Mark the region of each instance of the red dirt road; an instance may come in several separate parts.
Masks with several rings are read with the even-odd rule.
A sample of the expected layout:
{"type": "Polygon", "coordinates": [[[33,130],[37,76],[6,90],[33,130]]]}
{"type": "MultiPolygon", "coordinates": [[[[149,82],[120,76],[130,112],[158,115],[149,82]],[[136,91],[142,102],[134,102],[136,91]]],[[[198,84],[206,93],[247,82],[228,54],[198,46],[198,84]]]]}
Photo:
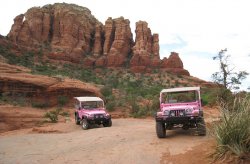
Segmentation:
{"type": "Polygon", "coordinates": [[[167,131],[168,138],[162,139],[158,139],[155,132],[155,121],[152,119],[134,119],[130,118],[120,119],[113,119],[113,126],[108,128],[101,127],[97,127],[87,130],[82,130],[80,126],[76,125],[72,117],[70,120],[42,127],[31,128],[7,132],[0,134],[0,163],[6,164],[11,163],[57,163],[123,163],[141,163],[145,164],[164,163],[198,163],[208,163],[212,160],[206,157],[212,152],[214,143],[212,137],[206,136],[196,136],[193,130],[186,131],[181,129],[169,131],[167,131]]]}

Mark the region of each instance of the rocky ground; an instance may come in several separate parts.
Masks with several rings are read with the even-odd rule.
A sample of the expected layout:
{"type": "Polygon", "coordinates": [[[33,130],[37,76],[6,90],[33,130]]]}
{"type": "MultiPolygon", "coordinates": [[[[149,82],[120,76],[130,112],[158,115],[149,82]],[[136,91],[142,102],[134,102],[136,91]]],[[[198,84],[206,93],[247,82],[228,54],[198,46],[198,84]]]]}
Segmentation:
{"type": "MultiPolygon", "coordinates": [[[[42,117],[46,110],[37,109],[25,107],[17,107],[6,105],[1,105],[0,108],[0,163],[82,163],[83,159],[87,163],[178,163],[210,163],[212,159],[208,156],[213,152],[215,145],[214,139],[209,134],[206,136],[197,136],[193,130],[184,131],[182,129],[167,131],[168,136],[164,139],[158,139],[155,132],[155,122],[153,118],[142,119],[124,118],[117,118],[113,119],[113,126],[109,128],[99,127],[94,127],[88,130],[82,130],[80,126],[74,124],[73,109],[63,109],[71,114],[70,118],[60,117],[59,122],[55,124],[49,123],[42,123],[43,119],[42,117]]],[[[205,115],[208,127],[218,116],[218,111],[210,108],[205,108],[205,115]]]]}

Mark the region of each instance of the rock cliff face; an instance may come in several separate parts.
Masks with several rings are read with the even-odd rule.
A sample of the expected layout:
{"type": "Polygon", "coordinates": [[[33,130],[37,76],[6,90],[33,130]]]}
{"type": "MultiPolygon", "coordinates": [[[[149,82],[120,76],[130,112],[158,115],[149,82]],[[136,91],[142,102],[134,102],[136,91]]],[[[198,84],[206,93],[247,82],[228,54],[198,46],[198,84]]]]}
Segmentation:
{"type": "Polygon", "coordinates": [[[133,48],[133,56],[130,61],[131,69],[135,71],[135,72],[139,72],[143,71],[150,66],[154,67],[158,67],[160,66],[159,47],[159,41],[158,34],[156,34],[152,35],[151,32],[150,28],[148,28],[148,26],[147,22],[141,21],[140,21],[136,23],[136,31],[135,29],[136,36],[135,45],[133,48]]]}
{"type": "Polygon", "coordinates": [[[130,27],[130,23],[128,19],[123,19],[125,18],[121,17],[113,20],[110,17],[105,23],[105,38],[109,39],[105,39],[104,46],[104,53],[107,57],[107,66],[110,67],[119,67],[123,66],[130,52],[133,45],[133,38],[130,27]]]}
{"type": "Polygon", "coordinates": [[[166,58],[165,57],[162,61],[162,68],[170,72],[172,72],[176,74],[188,75],[188,76],[190,75],[188,71],[184,69],[183,68],[183,63],[180,58],[178,53],[174,52],[171,52],[171,54],[168,59],[166,58]]]}
{"type": "Polygon", "coordinates": [[[49,45],[51,48],[51,52],[48,56],[53,59],[64,60],[74,62],[79,62],[82,57],[93,52],[96,54],[96,52],[100,53],[101,49],[101,44],[102,24],[92,15],[90,10],[86,8],[71,4],[58,3],[53,5],[47,5],[41,8],[37,7],[32,8],[28,10],[25,14],[21,14],[14,19],[14,23],[8,36],[13,42],[24,46],[29,46],[38,47],[41,45],[49,45]],[[92,39],[96,36],[96,40],[92,39]]]}
{"type": "Polygon", "coordinates": [[[150,71],[153,69],[165,69],[175,73],[189,75],[188,71],[184,70],[182,62],[177,53],[172,53],[169,58],[161,60],[159,54],[159,38],[158,34],[152,34],[150,29],[146,21],[140,21],[136,23],[135,38],[134,42],[130,26],[130,21],[121,17],[115,19],[109,18],[106,21],[104,25],[94,17],[89,9],[72,4],[61,3],[57,3],[53,5],[48,5],[41,7],[35,7],[30,9],[24,14],[19,15],[14,19],[14,23],[8,35],[10,41],[21,47],[38,48],[45,48],[44,55],[49,59],[70,62],[82,65],[88,67],[128,67],[135,72],[141,72],[150,71]]]}

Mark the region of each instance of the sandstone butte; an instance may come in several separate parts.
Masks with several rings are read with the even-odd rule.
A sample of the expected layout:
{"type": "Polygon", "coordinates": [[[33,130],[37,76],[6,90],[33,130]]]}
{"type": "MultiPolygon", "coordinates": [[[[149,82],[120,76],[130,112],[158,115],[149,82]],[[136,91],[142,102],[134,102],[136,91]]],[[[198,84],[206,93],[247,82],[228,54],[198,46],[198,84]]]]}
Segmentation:
{"type": "Polygon", "coordinates": [[[113,19],[110,17],[106,20],[104,25],[93,16],[88,8],[83,7],[72,4],[60,3],[56,3],[52,5],[46,5],[42,7],[34,7],[29,9],[26,13],[18,15],[14,18],[14,22],[7,37],[10,42],[21,48],[27,48],[38,49],[42,47],[44,48],[43,55],[48,61],[54,61],[69,62],[75,64],[79,64],[85,67],[96,67],[100,68],[104,67],[121,68],[127,68],[134,72],[140,73],[143,72],[149,72],[155,69],[165,70],[171,73],[189,76],[189,72],[183,68],[183,63],[179,57],[178,53],[172,52],[168,58],[160,59],[159,48],[159,34],[152,34],[147,22],[143,21],[136,22],[135,37],[135,42],[133,39],[133,34],[130,27],[130,21],[122,17],[113,19]]]}

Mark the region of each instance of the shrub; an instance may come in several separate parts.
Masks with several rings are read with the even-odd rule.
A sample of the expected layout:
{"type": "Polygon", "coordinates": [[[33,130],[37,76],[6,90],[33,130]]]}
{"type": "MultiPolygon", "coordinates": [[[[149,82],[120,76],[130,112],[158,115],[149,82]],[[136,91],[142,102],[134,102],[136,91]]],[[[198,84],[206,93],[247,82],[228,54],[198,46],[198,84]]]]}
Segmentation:
{"type": "Polygon", "coordinates": [[[58,112],[55,110],[48,112],[45,113],[44,117],[50,119],[50,120],[52,123],[56,123],[58,120],[58,112]]]}
{"type": "Polygon", "coordinates": [[[136,118],[138,118],[142,117],[147,116],[147,112],[148,112],[146,107],[142,107],[138,106],[138,110],[134,113],[132,113],[132,116],[136,118]]]}
{"type": "Polygon", "coordinates": [[[114,108],[116,104],[114,101],[109,101],[106,105],[107,110],[111,112],[112,111],[114,111],[114,108]]]}
{"type": "Polygon", "coordinates": [[[54,123],[58,122],[58,115],[61,114],[59,115],[64,115],[68,112],[64,112],[60,114],[60,113],[62,109],[63,108],[58,108],[55,110],[53,110],[45,113],[44,117],[50,119],[51,122],[54,123]]]}
{"type": "Polygon", "coordinates": [[[220,100],[220,92],[221,92],[220,88],[202,88],[201,91],[202,104],[205,105],[207,105],[211,107],[217,105],[218,100],[220,100]]]}
{"type": "Polygon", "coordinates": [[[108,86],[104,86],[101,90],[101,92],[104,97],[108,97],[112,95],[112,88],[108,86]]]}
{"type": "Polygon", "coordinates": [[[133,103],[132,101],[131,108],[131,113],[133,114],[137,113],[140,109],[140,106],[134,101],[133,103]]]}
{"type": "Polygon", "coordinates": [[[60,114],[60,115],[65,117],[69,117],[71,115],[67,112],[63,112],[61,113],[60,114]]]}
{"type": "Polygon", "coordinates": [[[215,137],[217,142],[217,146],[216,150],[214,154],[215,159],[219,159],[220,158],[225,157],[226,154],[231,154],[235,155],[240,159],[246,159],[246,158],[250,159],[249,155],[250,153],[250,101],[249,97],[244,97],[246,98],[235,98],[233,102],[233,104],[230,110],[228,109],[228,105],[223,102],[220,104],[222,117],[220,122],[214,126],[214,133],[213,133],[215,137]]]}

